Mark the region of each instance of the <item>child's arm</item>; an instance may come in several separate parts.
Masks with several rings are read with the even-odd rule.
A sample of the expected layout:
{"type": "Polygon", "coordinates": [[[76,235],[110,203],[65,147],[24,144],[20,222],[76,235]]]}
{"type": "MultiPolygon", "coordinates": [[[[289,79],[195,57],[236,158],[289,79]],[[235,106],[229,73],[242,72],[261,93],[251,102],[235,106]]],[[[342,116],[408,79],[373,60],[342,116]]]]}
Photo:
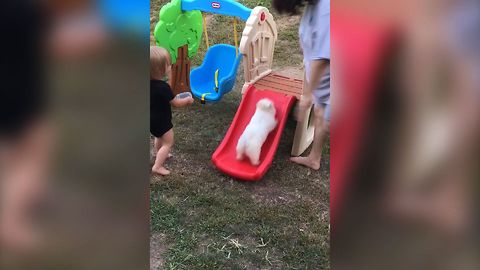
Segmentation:
{"type": "Polygon", "coordinates": [[[170,104],[175,107],[185,107],[185,106],[193,104],[194,100],[192,97],[188,97],[186,98],[181,98],[183,99],[175,98],[169,102],[171,103],[170,104]]]}

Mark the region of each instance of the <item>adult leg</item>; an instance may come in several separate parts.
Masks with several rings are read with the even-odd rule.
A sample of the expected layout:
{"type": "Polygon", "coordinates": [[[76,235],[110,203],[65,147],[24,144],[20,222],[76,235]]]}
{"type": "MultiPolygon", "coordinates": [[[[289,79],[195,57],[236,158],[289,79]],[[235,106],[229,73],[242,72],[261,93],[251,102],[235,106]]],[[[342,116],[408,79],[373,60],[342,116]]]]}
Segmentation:
{"type": "Polygon", "coordinates": [[[164,165],[165,160],[167,159],[170,152],[173,146],[174,140],[174,136],[173,129],[171,129],[161,137],[161,139],[162,145],[158,151],[155,163],[152,169],[152,173],[156,173],[164,176],[170,174],[170,171],[165,168],[164,165]]]}
{"type": "Polygon", "coordinates": [[[314,121],[315,125],[314,138],[312,146],[310,153],[307,157],[293,157],[289,160],[298,164],[317,170],[320,168],[320,164],[322,151],[322,147],[329,129],[329,122],[324,119],[325,108],[319,106],[315,106],[314,113],[314,121]]]}

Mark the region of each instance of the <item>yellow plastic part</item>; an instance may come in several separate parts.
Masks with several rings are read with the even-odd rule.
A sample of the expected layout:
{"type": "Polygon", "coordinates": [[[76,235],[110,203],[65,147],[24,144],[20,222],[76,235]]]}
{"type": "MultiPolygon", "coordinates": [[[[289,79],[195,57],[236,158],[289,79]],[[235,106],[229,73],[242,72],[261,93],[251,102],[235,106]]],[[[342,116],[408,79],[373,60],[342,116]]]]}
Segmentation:
{"type": "Polygon", "coordinates": [[[204,104],[205,104],[205,96],[210,94],[212,93],[204,93],[203,95],[202,93],[201,99],[201,103],[204,104]]]}
{"type": "Polygon", "coordinates": [[[203,16],[203,26],[204,30],[205,38],[207,49],[209,48],[209,42],[207,28],[206,17],[204,13],[202,14],[203,16]]]}

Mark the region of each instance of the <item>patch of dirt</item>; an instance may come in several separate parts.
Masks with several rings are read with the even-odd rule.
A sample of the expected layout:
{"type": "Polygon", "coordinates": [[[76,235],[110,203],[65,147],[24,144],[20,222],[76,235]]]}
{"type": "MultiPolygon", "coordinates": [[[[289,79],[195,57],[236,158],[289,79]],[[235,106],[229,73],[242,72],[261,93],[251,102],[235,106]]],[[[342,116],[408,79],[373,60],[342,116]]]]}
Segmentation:
{"type": "Polygon", "coordinates": [[[163,268],[165,263],[164,261],[163,254],[167,249],[165,241],[166,237],[166,235],[158,233],[153,233],[155,234],[151,235],[150,242],[150,270],[154,270],[161,269],[163,268]]]}
{"type": "Polygon", "coordinates": [[[258,203],[266,204],[270,205],[279,204],[287,204],[295,202],[306,202],[314,204],[318,204],[319,203],[328,209],[328,205],[325,205],[316,195],[303,192],[297,189],[293,192],[287,188],[281,188],[276,185],[269,185],[267,186],[255,186],[251,196],[254,201],[258,203]]]}
{"type": "Polygon", "coordinates": [[[206,14],[205,17],[206,24],[207,26],[210,25],[211,19],[212,21],[213,15],[211,14],[206,14]]]}
{"type": "Polygon", "coordinates": [[[276,24],[277,22],[277,27],[279,32],[292,26],[293,25],[299,25],[301,18],[301,16],[300,15],[296,15],[294,16],[279,16],[275,18],[276,24]]]}
{"type": "Polygon", "coordinates": [[[284,189],[283,191],[279,186],[275,185],[268,185],[266,186],[254,186],[254,192],[252,192],[252,199],[257,202],[265,204],[276,204],[289,203],[297,200],[298,198],[293,194],[286,193],[284,189]]]}
{"type": "Polygon", "coordinates": [[[298,79],[303,80],[304,75],[304,71],[303,67],[301,68],[293,66],[294,67],[283,67],[274,71],[277,73],[284,76],[298,79]]]}

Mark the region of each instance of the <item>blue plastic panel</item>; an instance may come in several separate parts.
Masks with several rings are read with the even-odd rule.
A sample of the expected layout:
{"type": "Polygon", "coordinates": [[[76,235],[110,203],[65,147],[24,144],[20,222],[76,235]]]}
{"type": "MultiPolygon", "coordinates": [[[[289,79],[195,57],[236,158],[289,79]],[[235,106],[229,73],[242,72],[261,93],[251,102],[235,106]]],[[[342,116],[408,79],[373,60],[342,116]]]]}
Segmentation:
{"type": "Polygon", "coordinates": [[[205,12],[230,16],[235,16],[241,18],[244,22],[248,19],[250,15],[252,10],[237,2],[232,0],[182,0],[182,10],[185,11],[199,10],[205,12]]]}
{"type": "Polygon", "coordinates": [[[115,31],[120,31],[120,33],[141,35],[148,39],[150,35],[150,23],[148,19],[150,10],[149,1],[145,0],[100,0],[95,2],[103,19],[106,23],[107,27],[111,28],[115,31]]]}

